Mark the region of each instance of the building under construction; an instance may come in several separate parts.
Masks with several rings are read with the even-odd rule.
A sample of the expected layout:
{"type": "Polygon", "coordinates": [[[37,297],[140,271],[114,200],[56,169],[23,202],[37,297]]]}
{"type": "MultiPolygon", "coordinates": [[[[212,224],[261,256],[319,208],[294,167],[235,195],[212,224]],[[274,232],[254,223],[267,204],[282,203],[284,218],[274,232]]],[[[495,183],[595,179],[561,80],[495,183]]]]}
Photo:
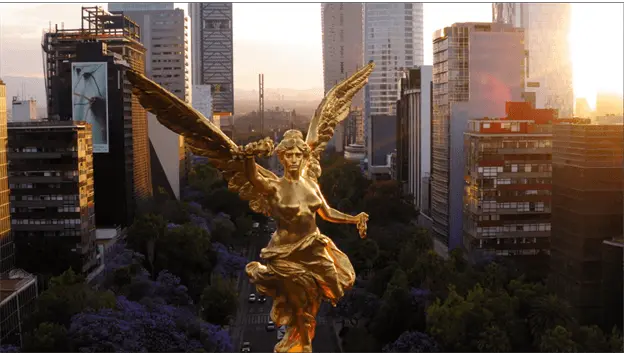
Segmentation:
{"type": "Polygon", "coordinates": [[[97,119],[96,100],[106,102],[101,109],[103,118],[98,130],[93,126],[96,220],[98,227],[126,225],[131,222],[136,206],[136,200],[152,195],[147,117],[146,112],[132,92],[125,73],[130,69],[145,73],[145,49],[140,41],[140,27],[123,14],[113,14],[100,7],[82,7],[82,23],[79,29],[66,29],[57,25],[43,34],[42,43],[44,58],[48,117],[53,120],[86,120],[93,124],[97,124],[87,119],[89,112],[97,119]],[[82,71],[83,85],[92,78],[98,93],[83,103],[76,103],[75,96],[85,96],[75,90],[78,82],[72,83],[72,65],[76,63],[92,63],[105,65],[106,78],[98,84],[94,78],[94,72],[82,71]],[[104,146],[98,153],[96,133],[104,132],[104,146]],[[77,110],[79,105],[87,105],[83,110],[77,110]],[[74,115],[84,111],[84,117],[74,115]]]}

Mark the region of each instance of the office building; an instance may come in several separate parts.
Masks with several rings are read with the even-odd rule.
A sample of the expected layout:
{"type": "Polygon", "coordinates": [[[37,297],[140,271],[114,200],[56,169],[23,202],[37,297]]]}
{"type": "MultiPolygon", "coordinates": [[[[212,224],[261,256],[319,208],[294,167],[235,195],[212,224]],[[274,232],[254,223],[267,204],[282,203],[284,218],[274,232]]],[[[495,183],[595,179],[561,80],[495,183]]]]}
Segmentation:
{"type": "MultiPolygon", "coordinates": [[[[189,22],[182,9],[174,9],[172,3],[139,4],[145,8],[139,8],[133,3],[126,3],[127,7],[120,3],[109,3],[109,9],[113,8],[132,20],[141,28],[140,39],[146,50],[145,55],[145,75],[179,98],[187,103],[191,103],[191,88],[189,38],[189,22]]],[[[153,190],[163,191],[171,197],[180,198],[180,180],[184,180],[186,172],[184,138],[168,129],[160,123],[154,114],[147,112],[150,145],[151,169],[153,190]]]]}
{"type": "Polygon", "coordinates": [[[159,11],[174,10],[174,3],[118,3],[108,3],[108,11],[112,12],[125,11],[159,11]]]}
{"type": "Polygon", "coordinates": [[[575,111],[574,115],[578,117],[585,118],[590,117],[594,114],[590,107],[586,98],[577,98],[575,101],[575,111]]]}
{"type": "Polygon", "coordinates": [[[396,149],[396,102],[400,90],[398,86],[403,70],[423,65],[424,58],[423,29],[423,3],[364,3],[364,61],[368,62],[372,60],[376,63],[375,69],[369,78],[365,91],[365,130],[369,168],[369,172],[372,177],[378,174],[387,172],[387,156],[396,149]]]}
{"type": "Polygon", "coordinates": [[[429,210],[428,197],[429,190],[422,190],[422,179],[430,173],[431,141],[431,128],[432,98],[431,94],[432,78],[432,66],[422,66],[417,68],[406,71],[400,81],[400,94],[397,106],[397,179],[404,185],[404,192],[411,195],[415,206],[420,210],[429,210]]]}
{"type": "Polygon", "coordinates": [[[601,300],[602,254],[601,248],[604,241],[621,238],[623,231],[623,167],[624,142],[621,125],[595,125],[586,124],[559,124],[554,126],[552,163],[553,167],[552,229],[551,236],[551,287],[555,294],[571,303],[575,316],[581,324],[587,324],[601,322],[604,309],[612,310],[615,308],[606,308],[601,300]]]}
{"type": "Polygon", "coordinates": [[[556,114],[555,109],[533,109],[527,102],[507,102],[506,107],[507,118],[489,118],[470,120],[468,130],[465,134],[465,178],[466,184],[464,193],[463,246],[469,256],[476,260],[493,256],[523,256],[549,253],[549,240],[551,225],[552,166],[551,162],[552,148],[552,126],[555,122],[556,114]]]}
{"type": "Polygon", "coordinates": [[[596,106],[595,115],[600,116],[605,116],[609,115],[622,116],[624,113],[624,97],[620,94],[611,94],[602,92],[597,94],[596,101],[596,106]]]}
{"type": "Polygon", "coordinates": [[[603,318],[601,325],[607,332],[616,326],[621,329],[624,322],[623,317],[624,310],[623,305],[623,301],[624,295],[623,290],[624,286],[623,281],[623,274],[624,261],[623,257],[624,251],[624,239],[620,236],[619,238],[603,241],[602,246],[602,279],[601,283],[603,310],[603,318]]]}
{"type": "Polygon", "coordinates": [[[461,246],[463,229],[462,225],[464,178],[464,136],[469,120],[478,117],[500,117],[505,115],[505,102],[510,101],[521,101],[524,84],[524,62],[523,31],[510,25],[487,23],[456,23],[433,34],[433,98],[431,180],[431,214],[433,235],[451,249],[461,246]]]}
{"type": "Polygon", "coordinates": [[[224,117],[232,117],[234,112],[233,50],[232,3],[189,3],[189,14],[191,21],[192,85],[210,85],[213,98],[213,114],[224,117]]]}
{"type": "Polygon", "coordinates": [[[99,7],[82,7],[82,29],[61,29],[57,26],[44,34],[43,42],[46,70],[46,87],[48,94],[48,116],[53,120],[64,120],[87,121],[93,126],[93,142],[96,221],[98,228],[124,226],[131,224],[139,200],[151,197],[152,191],[149,136],[146,112],[132,92],[125,73],[130,69],[143,73],[145,66],[145,49],[140,42],[140,30],[137,24],[124,15],[110,13],[99,7]]]}
{"type": "Polygon", "coordinates": [[[525,33],[525,48],[527,56],[526,73],[526,100],[535,102],[535,108],[549,108],[558,109],[560,117],[567,118],[573,116],[574,102],[572,75],[572,67],[569,55],[570,51],[568,37],[571,24],[571,5],[567,3],[493,3],[493,22],[513,25],[518,28],[523,28],[525,33]]]}
{"type": "Polygon", "coordinates": [[[213,106],[210,85],[192,85],[192,104],[193,108],[200,112],[207,119],[212,122],[219,126],[219,116],[213,116],[213,106]]]}
{"type": "Polygon", "coordinates": [[[12,116],[10,120],[12,122],[26,122],[38,119],[37,118],[37,111],[36,100],[32,98],[27,100],[23,100],[18,97],[13,97],[12,102],[12,116]]]}
{"type": "MultiPolygon", "coordinates": [[[[339,82],[350,76],[363,66],[362,9],[363,3],[321,3],[323,55],[324,95],[339,82]]],[[[333,137],[328,144],[328,148],[333,148],[337,153],[342,153],[347,143],[347,138],[354,138],[353,131],[356,119],[361,119],[361,114],[354,113],[350,115],[348,119],[337,126],[333,137]],[[348,125],[352,125],[351,130],[348,125]]],[[[363,109],[364,103],[362,90],[355,95],[352,101],[352,109],[363,109]]]]}
{"type": "Polygon", "coordinates": [[[0,78],[0,344],[21,346],[22,338],[25,333],[22,329],[23,322],[34,309],[35,301],[38,293],[36,277],[22,270],[15,268],[15,249],[11,232],[9,191],[7,166],[8,162],[6,150],[7,142],[7,125],[6,86],[0,78]]]}
{"type": "Polygon", "coordinates": [[[16,261],[18,266],[30,272],[59,275],[69,268],[88,277],[93,272],[100,269],[95,244],[95,209],[92,134],[91,126],[84,122],[66,121],[43,121],[39,122],[8,123],[8,141],[9,177],[12,233],[16,248],[16,261]],[[34,257],[40,261],[33,262],[34,257]]]}

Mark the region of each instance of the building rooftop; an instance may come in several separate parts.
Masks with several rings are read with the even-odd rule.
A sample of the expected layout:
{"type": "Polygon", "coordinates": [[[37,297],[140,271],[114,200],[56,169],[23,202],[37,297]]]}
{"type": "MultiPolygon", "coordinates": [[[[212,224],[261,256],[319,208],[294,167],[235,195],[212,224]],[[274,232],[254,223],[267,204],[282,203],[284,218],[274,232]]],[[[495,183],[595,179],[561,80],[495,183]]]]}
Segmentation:
{"type": "Polygon", "coordinates": [[[1,302],[10,297],[15,293],[26,287],[31,283],[36,280],[36,277],[33,275],[20,269],[15,269],[10,272],[8,277],[4,278],[0,278],[0,302],[1,302]]]}

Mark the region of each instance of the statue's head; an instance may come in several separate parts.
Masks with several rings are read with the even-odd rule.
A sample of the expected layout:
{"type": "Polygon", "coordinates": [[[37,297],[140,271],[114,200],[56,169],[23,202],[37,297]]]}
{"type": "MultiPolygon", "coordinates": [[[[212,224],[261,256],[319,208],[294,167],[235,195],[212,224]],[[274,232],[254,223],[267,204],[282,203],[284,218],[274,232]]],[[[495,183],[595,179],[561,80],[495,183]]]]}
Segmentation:
{"type": "Polygon", "coordinates": [[[292,173],[300,172],[310,155],[311,150],[310,148],[303,138],[303,134],[297,130],[289,130],[284,133],[283,138],[276,148],[275,151],[280,161],[284,167],[285,172],[292,173]]]}

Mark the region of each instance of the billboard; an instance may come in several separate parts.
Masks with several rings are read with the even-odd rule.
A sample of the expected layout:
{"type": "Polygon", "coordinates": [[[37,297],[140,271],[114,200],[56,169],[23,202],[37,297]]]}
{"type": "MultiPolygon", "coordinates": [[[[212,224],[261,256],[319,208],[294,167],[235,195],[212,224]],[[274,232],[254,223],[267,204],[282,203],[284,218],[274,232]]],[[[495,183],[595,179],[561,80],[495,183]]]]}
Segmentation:
{"type": "Polygon", "coordinates": [[[108,87],[107,62],[74,62],[72,65],[72,112],[74,121],[85,121],[92,125],[92,140],[94,153],[109,153],[108,100],[108,87]]]}

